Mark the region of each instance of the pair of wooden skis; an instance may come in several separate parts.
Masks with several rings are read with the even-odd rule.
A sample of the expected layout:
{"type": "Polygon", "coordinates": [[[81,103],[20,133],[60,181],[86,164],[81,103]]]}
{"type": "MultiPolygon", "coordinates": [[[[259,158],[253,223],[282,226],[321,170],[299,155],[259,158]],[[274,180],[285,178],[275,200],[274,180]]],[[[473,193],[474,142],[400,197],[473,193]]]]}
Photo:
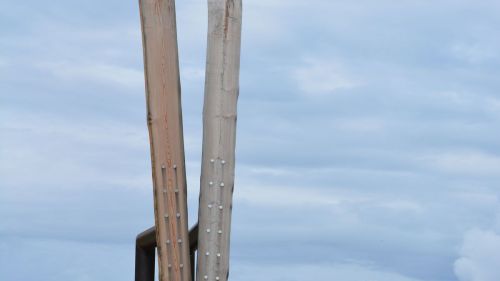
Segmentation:
{"type": "MultiPolygon", "coordinates": [[[[143,40],[148,124],[150,139],[154,193],[155,222],[160,281],[192,281],[189,254],[186,179],[183,137],[178,53],[175,10],[175,0],[139,0],[140,8],[143,40]]],[[[208,0],[208,35],[205,92],[203,115],[203,141],[201,179],[200,183],[198,251],[196,281],[224,281],[228,279],[230,229],[235,160],[236,108],[238,93],[241,32],[241,0],[208,0]]]]}

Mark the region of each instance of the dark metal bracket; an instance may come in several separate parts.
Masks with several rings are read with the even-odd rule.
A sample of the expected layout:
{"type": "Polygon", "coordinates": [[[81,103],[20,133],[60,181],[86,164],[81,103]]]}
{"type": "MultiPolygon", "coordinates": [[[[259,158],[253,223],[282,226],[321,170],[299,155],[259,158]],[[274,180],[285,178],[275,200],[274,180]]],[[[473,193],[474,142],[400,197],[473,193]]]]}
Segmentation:
{"type": "MultiPolygon", "coordinates": [[[[156,242],[156,227],[152,227],[137,235],[136,240],[135,276],[135,281],[154,281],[155,270],[156,242]]],[[[191,275],[194,281],[195,257],[195,253],[198,247],[198,223],[189,230],[190,262],[191,260],[191,275]]]]}

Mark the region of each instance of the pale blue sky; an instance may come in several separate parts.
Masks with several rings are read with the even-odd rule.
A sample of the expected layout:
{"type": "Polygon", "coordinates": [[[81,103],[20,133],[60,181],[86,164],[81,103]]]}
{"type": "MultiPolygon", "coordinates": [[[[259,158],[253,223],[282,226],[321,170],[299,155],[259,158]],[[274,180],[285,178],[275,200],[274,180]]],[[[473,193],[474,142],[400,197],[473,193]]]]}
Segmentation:
{"type": "MultiPolygon", "coordinates": [[[[237,145],[237,158],[230,280],[290,281],[319,280],[365,281],[497,281],[500,274],[500,83],[500,2],[491,0],[380,0],[315,0],[244,0],[242,52],[237,145]]],[[[41,280],[46,281],[112,281],[133,280],[135,234],[153,225],[152,194],[148,137],[146,125],[141,36],[137,1],[32,1],[1,0],[0,17],[0,279],[7,281],[41,280]]],[[[177,10],[191,225],[196,219],[201,152],[201,127],[206,39],[206,1],[177,1],[177,10]]]]}

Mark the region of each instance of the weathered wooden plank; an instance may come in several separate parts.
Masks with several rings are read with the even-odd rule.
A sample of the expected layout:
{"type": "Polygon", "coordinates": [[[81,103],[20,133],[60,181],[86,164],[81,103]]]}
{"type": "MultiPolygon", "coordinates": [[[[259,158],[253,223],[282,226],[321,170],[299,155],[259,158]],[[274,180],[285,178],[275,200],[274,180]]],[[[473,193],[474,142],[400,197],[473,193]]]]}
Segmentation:
{"type": "Polygon", "coordinates": [[[213,280],[211,281],[227,280],[229,272],[229,249],[232,200],[234,185],[235,149],[237,102],[239,89],[239,74],[241,31],[241,0],[208,0],[208,44],[206,68],[205,96],[203,116],[203,143],[199,219],[199,245],[197,273],[197,281],[213,280]]]}
{"type": "Polygon", "coordinates": [[[139,0],[143,40],[148,125],[151,151],[157,248],[159,255],[159,273],[160,281],[191,281],[188,234],[185,166],[181,106],[178,54],[174,0],[139,0]]]}

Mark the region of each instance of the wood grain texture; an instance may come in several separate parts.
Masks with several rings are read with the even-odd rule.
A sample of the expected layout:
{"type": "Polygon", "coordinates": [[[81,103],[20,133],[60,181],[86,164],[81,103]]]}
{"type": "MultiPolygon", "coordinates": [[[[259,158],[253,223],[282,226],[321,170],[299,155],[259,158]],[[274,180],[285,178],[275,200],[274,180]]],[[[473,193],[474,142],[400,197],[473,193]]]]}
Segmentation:
{"type": "Polygon", "coordinates": [[[207,280],[214,281],[227,280],[229,273],[230,234],[232,201],[234,187],[235,147],[237,104],[239,89],[239,78],[242,6],[241,0],[208,0],[208,34],[205,93],[203,116],[203,139],[202,162],[199,216],[199,241],[197,271],[197,281],[203,281],[207,280]]]}
{"type": "Polygon", "coordinates": [[[139,0],[143,40],[147,111],[147,120],[149,132],[151,153],[157,247],[159,256],[159,281],[191,281],[188,234],[185,166],[181,106],[178,54],[175,11],[175,4],[173,0],[139,0]]]}

